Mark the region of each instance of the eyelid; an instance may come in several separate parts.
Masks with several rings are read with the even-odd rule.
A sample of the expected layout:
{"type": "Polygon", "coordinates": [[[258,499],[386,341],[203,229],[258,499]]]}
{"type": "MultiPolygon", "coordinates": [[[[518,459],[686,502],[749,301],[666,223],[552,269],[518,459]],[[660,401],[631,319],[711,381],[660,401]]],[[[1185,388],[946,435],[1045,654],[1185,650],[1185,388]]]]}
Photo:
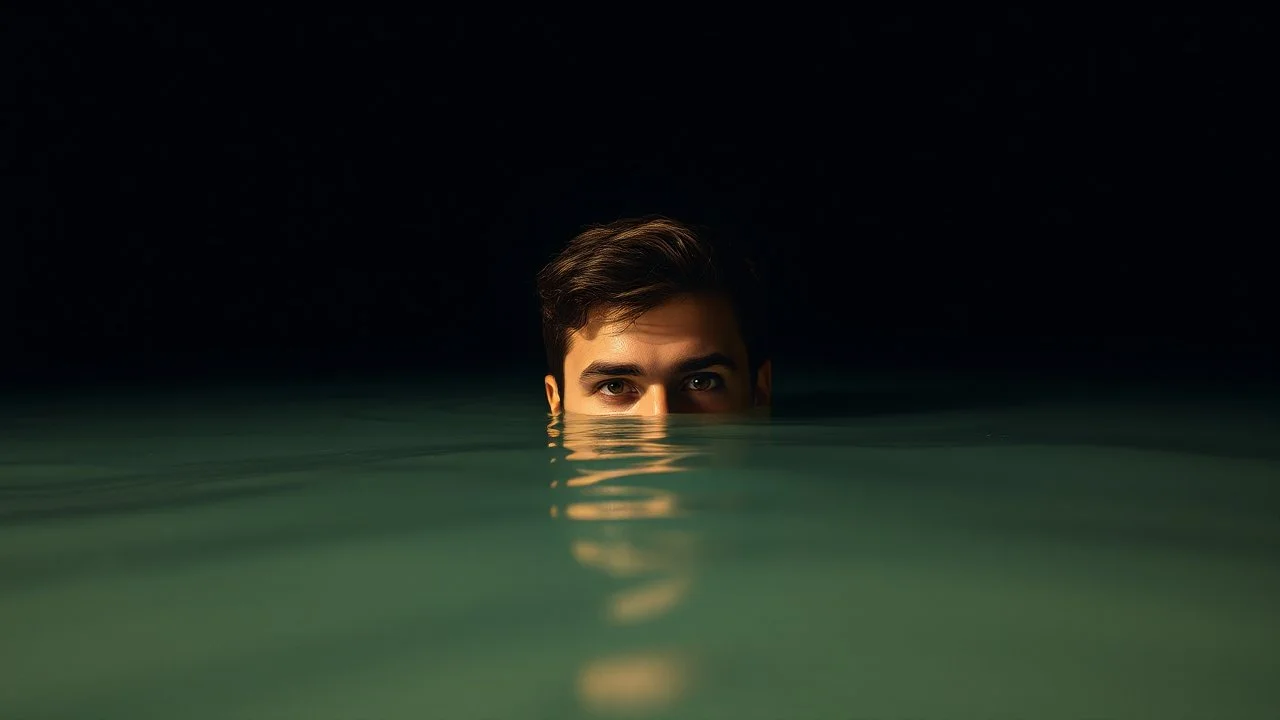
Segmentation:
{"type": "Polygon", "coordinates": [[[612,393],[604,392],[605,386],[616,382],[620,382],[627,386],[628,390],[635,390],[633,384],[624,378],[612,378],[597,383],[594,388],[593,393],[598,393],[608,397],[619,397],[626,394],[626,391],[619,393],[612,393]]]}
{"type": "MultiPolygon", "coordinates": [[[[691,374],[685,378],[682,383],[682,387],[686,387],[692,380],[699,378],[707,378],[713,380],[716,386],[710,390],[717,390],[723,388],[725,384],[724,378],[719,373],[708,371],[702,371],[691,374]]],[[[697,392],[707,392],[705,390],[697,392]]]]}
{"type": "MultiPolygon", "coordinates": [[[[630,381],[624,378],[610,378],[596,383],[592,390],[592,394],[599,394],[605,397],[617,398],[638,391],[635,385],[630,381]],[[623,392],[615,393],[605,392],[605,386],[616,382],[622,383],[627,387],[623,392]]],[[[693,379],[704,378],[714,381],[715,387],[708,389],[712,391],[722,389],[725,384],[724,378],[718,373],[711,371],[699,371],[686,376],[681,383],[682,388],[686,387],[693,379]]]]}

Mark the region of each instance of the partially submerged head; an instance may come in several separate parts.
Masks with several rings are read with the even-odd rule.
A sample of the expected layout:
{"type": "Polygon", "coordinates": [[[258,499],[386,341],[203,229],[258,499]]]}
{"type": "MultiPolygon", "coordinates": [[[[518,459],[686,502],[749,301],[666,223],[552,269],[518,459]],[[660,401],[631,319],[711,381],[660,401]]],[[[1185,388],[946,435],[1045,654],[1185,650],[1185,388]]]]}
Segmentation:
{"type": "Polygon", "coordinates": [[[574,238],[537,276],[549,370],[544,383],[551,413],[658,415],[685,412],[740,412],[770,404],[771,369],[763,288],[747,260],[688,226],[667,218],[644,217],[592,227],[574,238]]]}

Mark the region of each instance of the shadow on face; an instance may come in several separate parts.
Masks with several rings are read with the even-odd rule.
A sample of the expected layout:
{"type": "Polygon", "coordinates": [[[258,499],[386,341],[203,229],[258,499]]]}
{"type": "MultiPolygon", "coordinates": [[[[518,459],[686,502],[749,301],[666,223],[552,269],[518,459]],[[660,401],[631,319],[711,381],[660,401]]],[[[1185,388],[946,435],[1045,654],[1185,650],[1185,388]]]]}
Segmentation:
{"type": "Polygon", "coordinates": [[[682,295],[650,310],[630,322],[614,318],[607,307],[591,312],[587,324],[571,334],[565,359],[563,388],[550,374],[544,379],[550,412],[595,415],[664,415],[672,413],[735,413],[770,404],[771,369],[767,361],[752,378],[746,346],[729,302],[720,296],[682,295]]]}

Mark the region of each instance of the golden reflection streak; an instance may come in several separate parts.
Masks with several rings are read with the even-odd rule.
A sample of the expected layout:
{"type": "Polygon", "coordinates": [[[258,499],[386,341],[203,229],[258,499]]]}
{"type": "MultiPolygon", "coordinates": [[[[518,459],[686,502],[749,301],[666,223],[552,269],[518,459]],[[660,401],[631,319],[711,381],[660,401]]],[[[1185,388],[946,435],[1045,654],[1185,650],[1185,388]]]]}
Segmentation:
{"type": "Polygon", "coordinates": [[[635,475],[658,474],[678,472],[684,468],[667,465],[651,464],[646,466],[608,470],[594,471],[578,470],[580,476],[566,480],[565,485],[569,487],[581,487],[606,482],[613,479],[635,475]]]}
{"type": "MultiPolygon", "coordinates": [[[[576,463],[595,461],[636,461],[631,467],[600,469],[576,468],[577,474],[562,483],[552,481],[552,488],[573,489],[578,497],[560,507],[552,505],[550,515],[559,520],[595,522],[610,537],[575,537],[569,546],[573,557],[582,566],[619,578],[642,580],[640,584],[613,593],[605,608],[605,621],[616,626],[643,623],[669,613],[683,601],[692,584],[695,537],[678,531],[653,532],[651,527],[609,522],[673,518],[679,515],[678,495],[668,490],[630,485],[614,485],[610,482],[635,476],[676,473],[685,469],[676,463],[696,453],[666,442],[666,422],[660,417],[657,421],[615,425],[588,421],[548,427],[549,445],[562,444],[566,451],[565,460],[576,463]],[[627,536],[646,531],[643,544],[627,536]]],[[[579,671],[578,697],[585,710],[606,714],[645,712],[669,708],[688,692],[688,661],[677,654],[652,652],[592,659],[579,671]]]]}
{"type": "Polygon", "coordinates": [[[686,595],[693,581],[689,575],[659,579],[643,586],[616,593],[611,598],[606,616],[615,624],[636,624],[664,615],[680,603],[686,595]]]}
{"type": "Polygon", "coordinates": [[[618,578],[629,578],[672,570],[673,559],[687,560],[693,547],[694,538],[686,532],[672,531],[659,535],[655,535],[651,544],[657,546],[646,549],[625,538],[621,539],[575,538],[571,544],[572,555],[582,566],[601,571],[618,578]]]}
{"type": "Polygon", "coordinates": [[[677,516],[677,498],[675,494],[667,491],[636,487],[616,487],[607,489],[615,492],[603,493],[591,493],[595,495],[634,494],[648,494],[652,497],[642,499],[604,500],[567,503],[564,508],[564,517],[571,520],[584,521],[599,521],[673,518],[677,516]]]}
{"type": "Polygon", "coordinates": [[[633,654],[595,660],[587,664],[579,673],[577,687],[580,703],[589,711],[602,714],[631,714],[639,712],[653,712],[670,707],[687,692],[690,676],[689,662],[674,653],[651,653],[633,654]]]}

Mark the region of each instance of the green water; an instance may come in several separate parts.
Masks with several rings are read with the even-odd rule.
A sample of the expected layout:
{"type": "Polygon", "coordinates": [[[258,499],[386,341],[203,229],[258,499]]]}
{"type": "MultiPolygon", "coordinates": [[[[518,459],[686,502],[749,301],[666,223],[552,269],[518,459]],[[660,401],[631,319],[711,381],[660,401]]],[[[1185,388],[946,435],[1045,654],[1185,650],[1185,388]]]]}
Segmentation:
{"type": "Polygon", "coordinates": [[[953,392],[955,378],[919,386],[865,379],[838,394],[814,380],[768,421],[547,422],[532,383],[525,397],[506,385],[402,386],[385,383],[131,395],[124,391],[25,400],[5,406],[0,444],[0,718],[83,718],[677,718],[1271,718],[1280,706],[1280,523],[1280,417],[1254,393],[1096,392],[953,392]]]}

